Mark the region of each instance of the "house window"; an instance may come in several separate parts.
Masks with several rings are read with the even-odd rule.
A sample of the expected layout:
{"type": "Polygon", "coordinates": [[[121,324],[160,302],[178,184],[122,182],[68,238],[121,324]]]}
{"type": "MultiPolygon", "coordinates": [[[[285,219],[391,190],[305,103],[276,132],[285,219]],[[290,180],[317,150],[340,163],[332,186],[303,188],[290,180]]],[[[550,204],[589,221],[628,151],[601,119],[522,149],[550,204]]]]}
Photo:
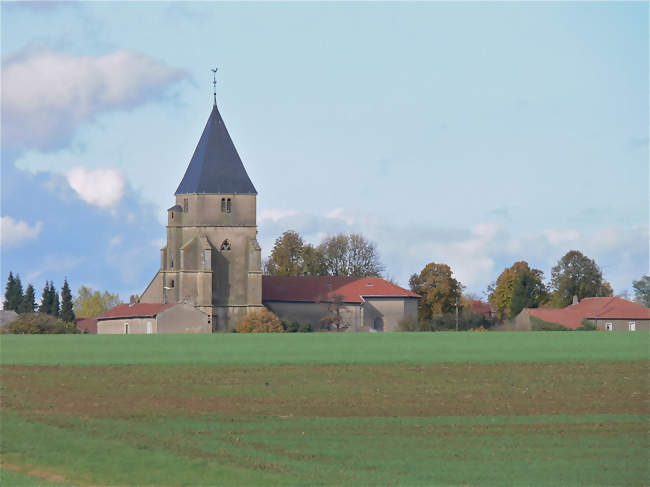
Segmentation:
{"type": "Polygon", "coordinates": [[[227,199],[223,198],[221,200],[221,212],[225,212],[226,210],[226,200],[227,199]]]}
{"type": "Polygon", "coordinates": [[[231,250],[231,245],[228,239],[224,240],[220,248],[221,251],[227,250],[231,250]]]}
{"type": "Polygon", "coordinates": [[[183,210],[184,212],[188,212],[188,198],[184,198],[183,205],[183,210]]]}
{"type": "Polygon", "coordinates": [[[232,209],[231,200],[229,197],[227,200],[227,207],[226,211],[227,213],[231,213],[231,207],[232,209]]]}
{"type": "Polygon", "coordinates": [[[636,329],[636,323],[634,322],[629,322],[628,327],[629,331],[635,331],[636,329]]]}
{"type": "Polygon", "coordinates": [[[608,321],[605,325],[606,332],[607,331],[613,331],[613,323],[609,322],[608,321]]]}
{"type": "Polygon", "coordinates": [[[148,334],[152,334],[152,324],[149,320],[146,324],[146,333],[148,334]]]}
{"type": "Polygon", "coordinates": [[[124,333],[126,336],[129,332],[129,325],[128,323],[124,323],[124,333]]]}

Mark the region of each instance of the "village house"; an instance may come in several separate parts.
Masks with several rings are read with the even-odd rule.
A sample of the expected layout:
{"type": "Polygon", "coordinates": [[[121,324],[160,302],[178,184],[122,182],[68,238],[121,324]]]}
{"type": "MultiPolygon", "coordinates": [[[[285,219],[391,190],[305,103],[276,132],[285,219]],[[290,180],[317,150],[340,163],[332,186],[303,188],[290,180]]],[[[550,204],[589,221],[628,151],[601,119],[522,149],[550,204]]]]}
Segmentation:
{"type": "Polygon", "coordinates": [[[599,330],[614,331],[650,331],[650,309],[638,303],[615,297],[594,297],[586,298],[579,302],[561,309],[551,308],[524,308],[512,323],[515,330],[532,330],[531,317],[547,322],[561,325],[569,329],[575,329],[581,326],[584,318],[593,322],[599,330]]]}

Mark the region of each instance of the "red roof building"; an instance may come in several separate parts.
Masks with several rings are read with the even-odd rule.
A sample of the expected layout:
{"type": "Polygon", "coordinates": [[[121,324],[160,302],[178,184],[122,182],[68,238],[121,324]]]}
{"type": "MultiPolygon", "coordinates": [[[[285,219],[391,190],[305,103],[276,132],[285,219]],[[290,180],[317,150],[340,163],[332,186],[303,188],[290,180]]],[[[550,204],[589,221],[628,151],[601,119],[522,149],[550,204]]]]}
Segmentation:
{"type": "Polygon", "coordinates": [[[97,318],[80,318],[76,320],[77,326],[82,333],[86,333],[95,334],[97,333],[97,318]]]}
{"type": "Polygon", "coordinates": [[[323,318],[332,313],[340,313],[346,331],[396,331],[400,329],[400,322],[407,318],[417,324],[417,306],[420,296],[395,284],[377,277],[290,277],[262,276],[262,302],[282,319],[290,322],[309,323],[314,330],[323,329],[323,318]],[[338,295],[342,304],[338,310],[334,310],[336,305],[338,295]]]}
{"type": "Polygon", "coordinates": [[[170,308],[176,305],[176,302],[170,302],[165,304],[159,303],[138,303],[134,305],[131,305],[127,303],[122,303],[98,316],[98,319],[137,317],[154,317],[163,310],[170,308]]]}
{"type": "Polygon", "coordinates": [[[615,297],[595,297],[593,298],[586,298],[576,304],[559,309],[551,308],[526,308],[521,312],[547,322],[559,324],[570,329],[575,329],[581,326],[583,318],[594,322],[599,329],[613,330],[632,330],[650,329],[650,309],[638,303],[615,297]]]}

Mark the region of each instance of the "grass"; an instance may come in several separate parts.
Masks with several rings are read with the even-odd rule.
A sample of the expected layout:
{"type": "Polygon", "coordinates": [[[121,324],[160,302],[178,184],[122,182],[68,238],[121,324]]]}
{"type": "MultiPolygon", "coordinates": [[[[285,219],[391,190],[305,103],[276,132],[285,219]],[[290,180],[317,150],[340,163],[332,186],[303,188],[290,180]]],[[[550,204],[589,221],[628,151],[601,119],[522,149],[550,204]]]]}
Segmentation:
{"type": "Polygon", "coordinates": [[[643,359],[648,357],[648,332],[594,332],[590,333],[524,332],[457,333],[443,332],[439,333],[405,333],[367,334],[337,333],[269,334],[159,335],[24,335],[0,335],[1,363],[21,365],[90,365],[169,364],[260,365],[347,363],[353,364],[388,363],[530,362],[643,359]]]}
{"type": "Polygon", "coordinates": [[[0,484],[12,486],[119,486],[380,485],[445,486],[468,485],[501,486],[642,486],[650,479],[647,455],[649,447],[647,333],[464,333],[165,336],[2,336],[2,420],[0,484]]]}

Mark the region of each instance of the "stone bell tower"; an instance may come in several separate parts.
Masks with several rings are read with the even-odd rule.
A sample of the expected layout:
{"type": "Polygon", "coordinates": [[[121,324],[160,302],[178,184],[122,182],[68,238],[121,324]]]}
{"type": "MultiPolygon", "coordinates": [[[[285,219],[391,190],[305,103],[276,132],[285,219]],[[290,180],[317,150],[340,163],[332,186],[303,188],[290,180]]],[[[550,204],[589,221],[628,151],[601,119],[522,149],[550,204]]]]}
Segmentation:
{"type": "Polygon", "coordinates": [[[175,193],[175,205],[168,209],[167,245],[161,249],[160,269],[143,294],[140,302],[187,301],[210,316],[213,331],[228,331],[234,328],[238,319],[250,310],[262,307],[261,250],[257,241],[256,210],[256,190],[248,176],[217,107],[216,96],[211,113],[184,176],[175,193]]]}

